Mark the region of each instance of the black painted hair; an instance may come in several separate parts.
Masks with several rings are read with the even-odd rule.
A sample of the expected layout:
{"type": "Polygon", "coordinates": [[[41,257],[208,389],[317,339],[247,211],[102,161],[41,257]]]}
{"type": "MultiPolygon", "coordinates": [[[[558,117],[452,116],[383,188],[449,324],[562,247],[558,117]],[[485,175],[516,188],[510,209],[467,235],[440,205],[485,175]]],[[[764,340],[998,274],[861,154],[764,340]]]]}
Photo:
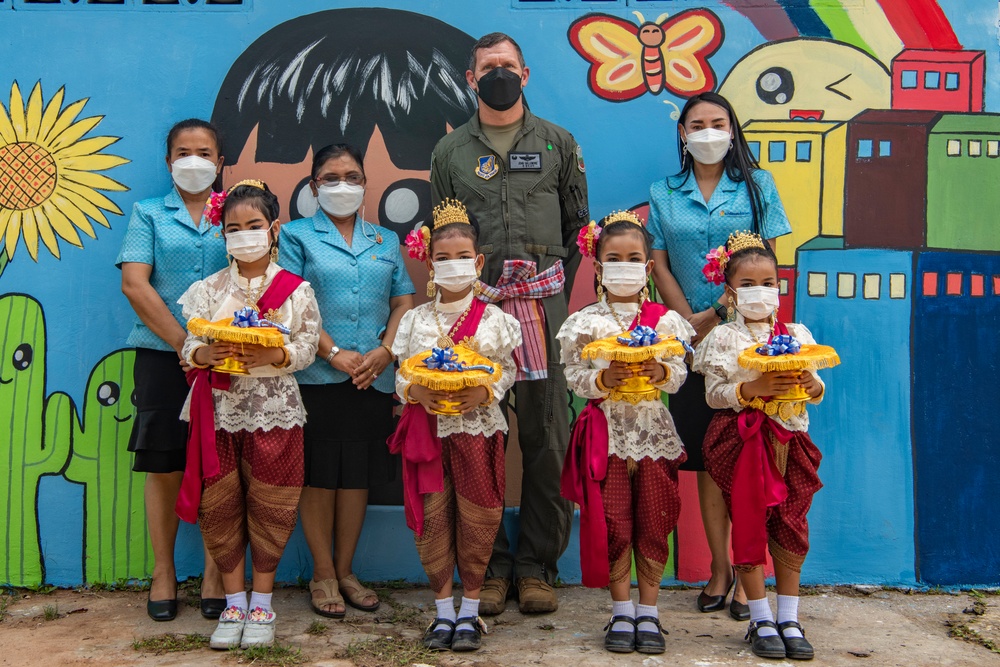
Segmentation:
{"type": "MultiPolygon", "coordinates": [[[[711,103],[722,108],[727,112],[733,137],[732,148],[725,156],[724,163],[726,174],[732,181],[745,183],[749,195],[752,217],[752,232],[761,234],[765,212],[765,205],[760,188],[752,176],[753,172],[761,168],[751,152],[734,109],[726,98],[714,92],[706,92],[690,97],[681,111],[678,123],[683,126],[691,109],[696,105],[703,102],[711,103]]],[[[678,151],[681,162],[681,170],[674,176],[684,176],[682,183],[692,176],[694,159],[684,148],[684,144],[678,131],[678,151]]]]}
{"type": "Polygon", "coordinates": [[[458,236],[467,238],[472,241],[475,252],[479,255],[479,225],[477,219],[472,213],[467,211],[467,215],[469,220],[469,224],[465,224],[460,222],[446,224],[436,229],[432,229],[430,240],[429,257],[433,252],[433,248],[435,241],[458,236]]]}
{"type": "Polygon", "coordinates": [[[725,266],[724,272],[726,283],[729,284],[730,277],[740,265],[754,259],[764,259],[773,263],[777,272],[777,259],[775,255],[772,251],[769,244],[765,240],[763,248],[759,247],[752,247],[744,248],[732,254],[729,258],[725,266]]]}
{"type": "Polygon", "coordinates": [[[252,185],[238,185],[232,188],[228,193],[221,209],[221,214],[224,228],[227,211],[239,204],[245,204],[251,206],[266,216],[269,223],[278,219],[280,208],[278,199],[265,184],[263,189],[252,185]]]}
{"type": "Polygon", "coordinates": [[[506,34],[501,32],[492,32],[483,36],[473,45],[470,53],[468,69],[475,72],[476,67],[477,51],[481,49],[486,49],[491,48],[505,42],[510,43],[515,49],[521,68],[524,68],[525,64],[523,53],[520,46],[513,38],[506,34]]]}
{"type": "Polygon", "coordinates": [[[200,119],[194,118],[190,118],[179,122],[172,126],[167,135],[166,142],[166,154],[169,159],[175,141],[180,133],[186,130],[195,129],[202,129],[207,131],[213,136],[216,146],[217,152],[222,156],[222,141],[220,133],[217,127],[213,123],[200,119]]]}
{"type": "Polygon", "coordinates": [[[363,176],[365,175],[363,154],[358,148],[352,145],[340,143],[341,144],[332,144],[325,147],[316,152],[313,159],[311,170],[311,177],[314,181],[319,174],[323,166],[328,161],[346,155],[350,156],[357,164],[363,176]]]}
{"type": "Polygon", "coordinates": [[[623,220],[613,222],[605,225],[608,215],[599,223],[602,230],[598,239],[595,254],[599,261],[601,252],[605,239],[614,236],[619,236],[627,234],[635,234],[641,239],[644,245],[647,261],[651,258],[652,248],[652,237],[648,230],[643,226],[637,225],[632,222],[623,220]]]}

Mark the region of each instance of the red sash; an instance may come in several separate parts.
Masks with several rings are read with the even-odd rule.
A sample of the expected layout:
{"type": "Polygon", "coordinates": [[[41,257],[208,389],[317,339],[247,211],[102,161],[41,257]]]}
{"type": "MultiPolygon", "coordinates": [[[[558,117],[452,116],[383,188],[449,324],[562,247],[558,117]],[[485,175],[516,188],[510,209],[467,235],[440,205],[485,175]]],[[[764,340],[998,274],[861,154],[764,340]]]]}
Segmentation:
{"type": "MultiPolygon", "coordinates": [[[[219,474],[219,464],[215,432],[213,389],[228,391],[231,380],[230,374],[212,372],[210,368],[192,368],[186,375],[188,383],[191,387],[190,404],[190,417],[185,468],[175,508],[178,518],[194,524],[197,520],[203,480],[219,474]]],[[[268,288],[258,301],[258,310],[263,313],[278,309],[304,280],[300,277],[281,269],[273,278],[268,288]]]]}
{"type": "MultiPolygon", "coordinates": [[[[761,565],[765,564],[768,539],[766,527],[767,509],[783,502],[787,497],[787,487],[774,459],[773,449],[770,445],[768,434],[783,445],[791,439],[792,433],[760,410],[748,408],[740,411],[737,422],[740,436],[744,443],[735,465],[732,486],[732,522],[734,565],[761,565]]],[[[769,344],[774,336],[788,334],[787,326],[777,321],[768,340],[769,344]]]]}
{"type": "MultiPolygon", "coordinates": [[[[423,536],[424,520],[424,495],[443,491],[443,470],[441,458],[441,441],[436,435],[437,417],[429,413],[419,404],[407,403],[396,429],[387,442],[390,452],[394,454],[401,453],[403,462],[404,511],[407,525],[419,536],[423,536]]],[[[467,338],[474,337],[488,304],[474,298],[464,321],[460,318],[449,332],[449,337],[457,343],[467,338]]]]}
{"type": "MultiPolygon", "coordinates": [[[[610,568],[608,550],[608,534],[600,486],[607,473],[609,441],[607,417],[599,406],[605,399],[592,399],[581,412],[574,425],[561,476],[561,496],[580,505],[580,545],[582,581],[585,586],[596,588],[608,586],[610,568]]],[[[659,321],[670,309],[662,304],[646,301],[630,325],[629,331],[640,325],[654,328],[659,321]]]]}

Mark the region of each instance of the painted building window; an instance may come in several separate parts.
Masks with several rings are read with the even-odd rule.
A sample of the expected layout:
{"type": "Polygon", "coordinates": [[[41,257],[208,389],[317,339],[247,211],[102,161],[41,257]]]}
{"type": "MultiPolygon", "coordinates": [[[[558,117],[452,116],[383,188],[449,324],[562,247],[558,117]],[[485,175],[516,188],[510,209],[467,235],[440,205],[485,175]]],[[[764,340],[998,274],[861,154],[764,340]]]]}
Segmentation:
{"type": "Polygon", "coordinates": [[[922,290],[923,296],[937,296],[938,292],[938,274],[935,272],[925,272],[923,275],[923,283],[922,290]]]}
{"type": "Polygon", "coordinates": [[[858,141],[858,147],[857,158],[871,158],[873,151],[873,141],[869,139],[862,139],[858,141]]]}
{"type": "Polygon", "coordinates": [[[924,88],[929,89],[940,89],[940,72],[934,71],[928,71],[924,73],[924,88]]]}
{"type": "Polygon", "coordinates": [[[891,156],[891,141],[879,141],[879,157],[887,157],[891,156]]]}
{"type": "Polygon", "coordinates": [[[906,89],[913,89],[917,87],[917,70],[903,70],[901,74],[901,88],[906,89]]]}
{"type": "Polygon", "coordinates": [[[981,156],[982,152],[982,144],[981,140],[969,140],[968,145],[968,155],[971,157],[977,157],[981,156]]]}
{"type": "Polygon", "coordinates": [[[779,278],[779,296],[787,296],[789,288],[789,283],[788,279],[784,278],[779,278]]]}
{"type": "Polygon", "coordinates": [[[993,292],[994,296],[1000,296],[1000,275],[992,275],[993,292]]]}
{"type": "Polygon", "coordinates": [[[1000,157],[1000,141],[996,140],[987,140],[987,156],[991,158],[995,158],[1000,157]]]}
{"type": "Polygon", "coordinates": [[[946,274],[946,294],[950,296],[962,296],[962,273],[950,272],[946,274]]]}
{"type": "Polygon", "coordinates": [[[807,291],[810,297],[825,297],[827,294],[827,274],[820,272],[809,272],[807,279],[807,291]]]}
{"type": "Polygon", "coordinates": [[[961,156],[961,140],[953,139],[947,140],[947,155],[950,157],[961,156]]]}
{"type": "Polygon", "coordinates": [[[811,160],[811,155],[812,141],[798,141],[796,144],[796,162],[807,162],[811,160]]]}
{"type": "Polygon", "coordinates": [[[905,299],[906,295],[906,276],[902,273],[891,273],[889,276],[889,299],[905,299]]]}
{"type": "Polygon", "coordinates": [[[750,151],[754,157],[759,163],[760,160],[760,141],[748,141],[748,146],[750,151]]]}
{"type": "Polygon", "coordinates": [[[980,297],[984,296],[985,290],[985,284],[984,275],[980,274],[971,274],[970,279],[970,295],[974,297],[980,297]]]}
{"type": "Polygon", "coordinates": [[[786,141],[771,141],[768,145],[769,150],[768,157],[768,162],[783,162],[786,158],[786,141]]]}
{"type": "Polygon", "coordinates": [[[960,77],[959,73],[955,72],[950,72],[945,74],[945,90],[958,90],[960,86],[960,77]]]}
{"type": "Polygon", "coordinates": [[[880,298],[881,278],[881,274],[864,274],[863,279],[863,298],[869,300],[876,300],[880,298]]]}
{"type": "Polygon", "coordinates": [[[837,294],[839,298],[851,299],[855,297],[856,293],[856,274],[852,273],[837,273],[837,294]]]}

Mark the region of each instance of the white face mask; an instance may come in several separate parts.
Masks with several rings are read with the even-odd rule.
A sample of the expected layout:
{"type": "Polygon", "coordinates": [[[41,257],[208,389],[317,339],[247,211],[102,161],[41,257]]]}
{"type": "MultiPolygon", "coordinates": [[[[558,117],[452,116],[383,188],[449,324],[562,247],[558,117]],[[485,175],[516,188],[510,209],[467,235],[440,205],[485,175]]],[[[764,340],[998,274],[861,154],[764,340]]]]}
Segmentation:
{"type": "Polygon", "coordinates": [[[747,320],[764,320],[770,317],[778,307],[779,301],[779,290],[773,287],[759,286],[741,287],[735,290],[737,299],[736,308],[747,320]]]}
{"type": "Polygon", "coordinates": [[[327,213],[335,217],[345,217],[355,214],[359,209],[363,201],[365,190],[364,186],[351,184],[344,181],[333,184],[327,184],[319,186],[317,199],[320,207],[327,213]]]}
{"type": "Polygon", "coordinates": [[[238,260],[246,262],[252,262],[259,259],[270,251],[271,241],[269,234],[270,228],[264,229],[226,232],[226,248],[228,253],[238,260]]]}
{"type": "Polygon", "coordinates": [[[478,278],[478,272],[476,266],[476,260],[471,258],[432,262],[434,274],[434,283],[451,292],[460,292],[473,284],[478,278]]]}
{"type": "Polygon", "coordinates": [[[686,146],[688,151],[697,162],[708,165],[716,164],[723,160],[729,150],[733,139],[732,135],[728,132],[712,128],[709,128],[686,134],[686,146]]]}
{"type": "Polygon", "coordinates": [[[217,176],[217,165],[208,160],[198,156],[191,155],[179,159],[171,163],[171,176],[176,187],[191,194],[199,194],[211,187],[217,176]]]}
{"type": "Polygon", "coordinates": [[[627,297],[637,294],[647,285],[648,279],[646,270],[647,264],[635,262],[603,262],[601,283],[608,292],[619,297],[627,297]]]}

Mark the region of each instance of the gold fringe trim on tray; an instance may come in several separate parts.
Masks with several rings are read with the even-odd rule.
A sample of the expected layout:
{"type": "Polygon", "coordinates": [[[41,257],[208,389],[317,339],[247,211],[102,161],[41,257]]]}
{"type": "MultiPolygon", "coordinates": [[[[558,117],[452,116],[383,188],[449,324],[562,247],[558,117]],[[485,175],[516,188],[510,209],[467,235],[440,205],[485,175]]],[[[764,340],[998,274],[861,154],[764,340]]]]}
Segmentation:
{"type": "Polygon", "coordinates": [[[666,339],[652,345],[641,347],[631,347],[617,341],[617,336],[612,336],[588,343],[581,352],[581,358],[586,359],[600,358],[609,361],[617,361],[627,363],[641,363],[653,358],[661,358],[685,355],[685,350],[682,343],[674,338],[666,339]]]}
{"type": "Polygon", "coordinates": [[[228,320],[221,320],[214,322],[201,318],[193,318],[187,322],[187,329],[196,336],[203,336],[227,342],[250,344],[257,344],[267,347],[281,347],[284,343],[283,335],[278,329],[271,327],[239,327],[230,325],[228,320]]]}
{"type": "Polygon", "coordinates": [[[493,374],[484,370],[444,371],[426,368],[424,361],[433,354],[430,350],[419,353],[400,363],[399,374],[403,379],[435,391],[455,392],[468,387],[492,385],[503,377],[501,367],[483,356],[462,346],[455,346],[454,350],[458,356],[458,361],[471,365],[487,365],[493,368],[493,374]]]}
{"type": "Polygon", "coordinates": [[[799,353],[774,356],[758,354],[755,347],[748,348],[741,353],[738,358],[739,365],[748,369],[763,372],[803,370],[815,370],[833,367],[840,364],[840,357],[832,347],[823,345],[803,345],[799,353]]]}

